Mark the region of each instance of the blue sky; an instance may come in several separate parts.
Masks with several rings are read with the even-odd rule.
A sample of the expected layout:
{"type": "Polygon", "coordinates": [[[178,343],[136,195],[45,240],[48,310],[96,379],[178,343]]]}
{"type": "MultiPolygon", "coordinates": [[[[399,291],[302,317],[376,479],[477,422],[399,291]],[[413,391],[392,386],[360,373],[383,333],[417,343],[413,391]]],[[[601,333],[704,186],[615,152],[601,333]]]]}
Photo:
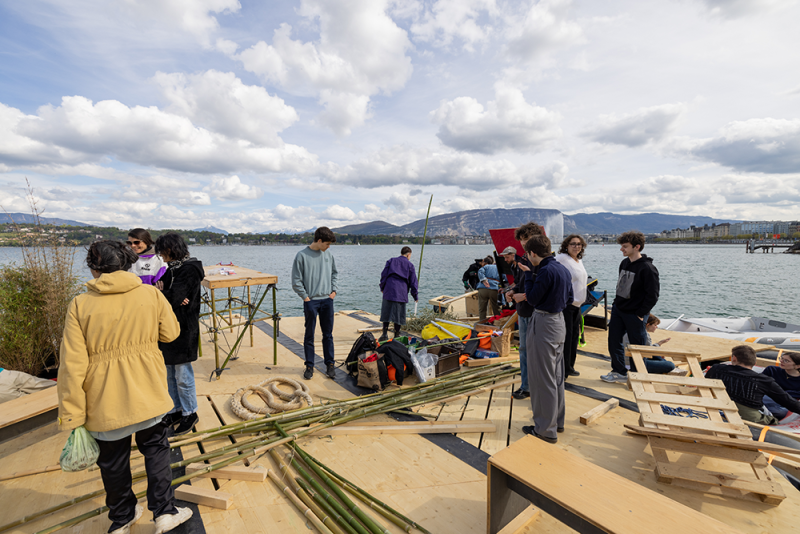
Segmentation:
{"type": "Polygon", "coordinates": [[[741,219],[797,219],[800,196],[800,41],[796,28],[800,7],[796,0],[675,0],[664,2],[550,0],[507,2],[496,0],[307,0],[297,1],[179,0],[0,1],[0,203],[8,212],[26,211],[25,177],[47,215],[121,227],[192,228],[210,224],[231,231],[293,230],[384,220],[400,225],[424,216],[430,193],[434,195],[432,214],[479,208],[543,207],[565,212],[674,213],[741,219]]]}

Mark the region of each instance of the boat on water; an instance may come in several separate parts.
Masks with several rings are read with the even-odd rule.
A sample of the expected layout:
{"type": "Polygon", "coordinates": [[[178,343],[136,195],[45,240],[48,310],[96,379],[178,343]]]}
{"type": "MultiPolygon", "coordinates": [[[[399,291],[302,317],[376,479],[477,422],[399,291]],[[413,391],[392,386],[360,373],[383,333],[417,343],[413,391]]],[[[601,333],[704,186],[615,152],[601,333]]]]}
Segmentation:
{"type": "Polygon", "coordinates": [[[800,351],[800,325],[781,322],[759,317],[692,318],[686,318],[682,315],[675,319],[663,319],[661,329],[665,330],[699,334],[706,336],[771,345],[780,350],[800,351]]]}

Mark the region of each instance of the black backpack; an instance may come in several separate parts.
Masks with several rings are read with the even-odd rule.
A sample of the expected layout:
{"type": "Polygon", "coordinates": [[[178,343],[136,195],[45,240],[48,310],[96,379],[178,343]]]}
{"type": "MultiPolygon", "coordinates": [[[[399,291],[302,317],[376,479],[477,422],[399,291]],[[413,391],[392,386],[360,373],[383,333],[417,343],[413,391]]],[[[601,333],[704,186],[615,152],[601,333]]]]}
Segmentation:
{"type": "Polygon", "coordinates": [[[373,334],[369,332],[365,332],[358,337],[354,343],[346,359],[345,364],[346,370],[351,377],[358,377],[358,356],[366,352],[375,351],[377,344],[373,334]]]}

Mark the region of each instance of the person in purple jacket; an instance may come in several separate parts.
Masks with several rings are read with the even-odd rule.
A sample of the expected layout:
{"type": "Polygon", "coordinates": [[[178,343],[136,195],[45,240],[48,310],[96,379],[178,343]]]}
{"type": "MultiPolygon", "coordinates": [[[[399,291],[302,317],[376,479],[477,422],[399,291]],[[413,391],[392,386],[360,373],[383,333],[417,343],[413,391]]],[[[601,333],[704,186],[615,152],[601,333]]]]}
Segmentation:
{"type": "Polygon", "coordinates": [[[414,302],[418,302],[418,284],[415,269],[409,258],[412,252],[410,247],[406,246],[401,249],[401,255],[387,261],[381,276],[380,287],[383,297],[380,320],[383,324],[382,334],[378,341],[382,342],[388,340],[388,330],[390,321],[394,323],[394,337],[398,337],[402,325],[406,323],[406,305],[408,301],[408,293],[410,289],[414,302]]]}
{"type": "Polygon", "coordinates": [[[160,256],[155,253],[154,242],[150,234],[147,230],[140,228],[134,228],[128,234],[128,239],[126,243],[139,257],[138,261],[132,265],[129,271],[139,276],[143,284],[157,286],[157,282],[163,277],[166,272],[167,266],[160,256]]]}

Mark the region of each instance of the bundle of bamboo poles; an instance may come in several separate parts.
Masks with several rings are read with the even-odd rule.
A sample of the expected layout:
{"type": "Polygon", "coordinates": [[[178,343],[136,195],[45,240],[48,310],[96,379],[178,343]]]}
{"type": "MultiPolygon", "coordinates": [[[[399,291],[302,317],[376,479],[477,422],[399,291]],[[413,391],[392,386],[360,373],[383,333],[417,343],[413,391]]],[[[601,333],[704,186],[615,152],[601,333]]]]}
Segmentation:
{"type": "MultiPolygon", "coordinates": [[[[489,390],[508,386],[519,372],[518,368],[508,364],[498,363],[452,374],[420,384],[304,408],[222,426],[197,432],[190,436],[179,436],[170,438],[171,449],[191,444],[232,435],[251,434],[251,438],[171,464],[172,469],[196,463],[214,461],[203,469],[172,480],[172,486],[178,485],[188,480],[255,456],[261,455],[278,446],[291,443],[303,437],[320,432],[329,428],[374,415],[408,409],[428,404],[445,403],[489,390]]],[[[105,491],[101,489],[40,511],[0,527],[0,533],[77,504],[104,495],[105,491]]],[[[85,513],[36,533],[46,534],[58,531],[104,513],[108,510],[105,506],[85,513]]],[[[134,485],[146,480],[146,471],[139,471],[132,474],[134,485]]],[[[144,497],[147,491],[142,491],[136,494],[137,499],[144,497]]]]}

